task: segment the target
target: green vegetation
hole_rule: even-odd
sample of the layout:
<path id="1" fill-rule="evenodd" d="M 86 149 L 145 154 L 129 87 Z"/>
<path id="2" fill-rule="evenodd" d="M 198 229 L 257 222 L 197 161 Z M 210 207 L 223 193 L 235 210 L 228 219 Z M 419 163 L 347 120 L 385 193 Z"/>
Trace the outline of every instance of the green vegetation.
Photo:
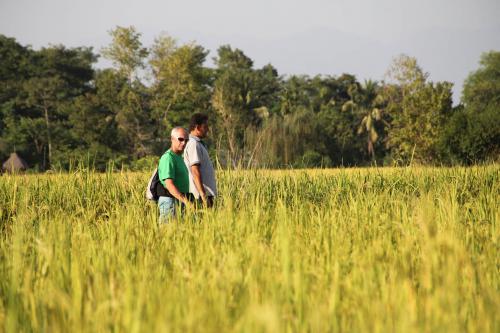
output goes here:
<path id="1" fill-rule="evenodd" d="M 222 166 L 289 168 L 296 167 L 385 165 L 465 165 L 495 161 L 500 158 L 500 51 L 491 51 L 482 55 L 479 69 L 466 78 L 461 104 L 453 108 L 452 101 L 452 84 L 448 82 L 430 82 L 428 74 L 417 63 L 415 58 L 403 55 L 396 57 L 389 68 L 387 80 L 359 82 L 354 75 L 283 76 L 270 64 L 256 69 L 251 58 L 242 51 L 227 45 L 220 46 L 214 59 L 214 68 L 206 65 L 208 50 L 195 43 L 181 44 L 169 35 L 159 35 L 149 47 L 142 44 L 141 35 L 134 27 L 117 27 L 110 32 L 111 43 L 99 52 L 113 63 L 113 68 L 95 70 L 93 66 L 99 55 L 88 47 L 68 48 L 61 45 L 47 47 L 37 50 L 21 45 L 11 38 L 0 35 L 0 161 L 16 150 L 34 170 L 68 169 L 72 160 L 91 159 L 98 170 L 104 170 L 109 160 L 118 165 L 131 166 L 137 160 L 159 156 L 168 147 L 169 131 L 174 126 L 186 126 L 191 115 L 196 112 L 204 112 L 210 115 L 212 130 L 209 145 L 212 154 Z"/>
<path id="2" fill-rule="evenodd" d="M 85 169 L 42 175 L 5 175 L 0 178 L 0 328 L 7 332 L 47 331 L 52 332 L 153 332 L 157 331 L 208 332 L 305 331 L 322 332 L 498 332 L 500 328 L 498 313 L 500 306 L 498 255 L 500 204 L 500 169 L 498 165 L 481 167 L 427 168 L 422 167 L 287 171 L 219 171 L 220 197 L 214 210 L 189 212 L 183 219 L 158 227 L 156 207 L 145 201 L 143 192 L 149 173 L 116 172 L 96 173 Z"/>

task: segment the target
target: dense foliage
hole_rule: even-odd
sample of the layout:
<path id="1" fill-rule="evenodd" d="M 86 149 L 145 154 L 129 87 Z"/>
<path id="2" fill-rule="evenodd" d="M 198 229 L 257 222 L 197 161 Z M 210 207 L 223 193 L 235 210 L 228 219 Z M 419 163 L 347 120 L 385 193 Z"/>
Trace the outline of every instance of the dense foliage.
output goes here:
<path id="1" fill-rule="evenodd" d="M 466 79 L 461 105 L 452 107 L 451 83 L 445 82 L 429 82 L 427 74 L 418 66 L 416 59 L 403 55 L 395 59 L 389 70 L 388 81 L 359 81 L 350 73 L 337 76 L 281 76 L 271 64 L 256 69 L 252 60 L 240 50 L 227 45 L 219 47 L 212 69 L 206 65 L 207 50 L 195 43 L 181 44 L 166 34 L 160 35 L 149 48 L 142 45 L 141 34 L 132 27 L 118 27 L 111 32 L 112 43 L 100 52 L 113 63 L 113 68 L 95 70 L 94 65 L 99 55 L 87 47 L 71 48 L 51 46 L 37 50 L 21 45 L 12 38 L 0 35 L 0 160 L 4 160 L 15 150 L 33 167 L 42 170 L 67 166 L 74 160 L 86 159 L 102 170 L 110 160 L 119 165 L 130 165 L 139 160 L 156 156 L 168 147 L 169 131 L 173 126 L 186 126 L 190 115 L 197 111 L 209 113 L 213 125 L 209 144 L 212 154 L 222 166 L 302 167 L 380 164 L 390 165 L 414 163 L 435 165 L 452 163 L 467 164 L 498 159 L 500 148 L 500 52 L 488 52 L 481 57 L 481 67 Z"/>

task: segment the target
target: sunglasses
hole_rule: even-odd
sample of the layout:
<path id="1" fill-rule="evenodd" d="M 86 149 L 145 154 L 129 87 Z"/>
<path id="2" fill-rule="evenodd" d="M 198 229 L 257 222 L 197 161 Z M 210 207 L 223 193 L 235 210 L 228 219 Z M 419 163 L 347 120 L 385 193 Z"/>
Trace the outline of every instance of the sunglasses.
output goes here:
<path id="1" fill-rule="evenodd" d="M 189 140 L 189 138 L 179 137 L 175 138 L 180 142 L 182 143 L 183 142 L 188 142 Z"/>

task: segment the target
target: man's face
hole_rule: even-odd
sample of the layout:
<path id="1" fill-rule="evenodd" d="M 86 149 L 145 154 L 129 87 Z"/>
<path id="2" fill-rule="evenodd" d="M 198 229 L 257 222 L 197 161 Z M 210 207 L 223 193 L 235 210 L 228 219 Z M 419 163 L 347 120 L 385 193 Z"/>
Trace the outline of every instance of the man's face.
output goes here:
<path id="1" fill-rule="evenodd" d="M 171 148 L 174 153 L 179 154 L 183 152 L 185 148 L 186 144 L 189 139 L 188 133 L 186 131 L 180 130 L 181 131 L 176 131 L 172 137 L 171 138 Z"/>
<path id="2" fill-rule="evenodd" d="M 208 122 L 201 125 L 197 125 L 197 130 L 200 138 L 204 138 L 207 137 L 209 131 L 209 127 Z"/>

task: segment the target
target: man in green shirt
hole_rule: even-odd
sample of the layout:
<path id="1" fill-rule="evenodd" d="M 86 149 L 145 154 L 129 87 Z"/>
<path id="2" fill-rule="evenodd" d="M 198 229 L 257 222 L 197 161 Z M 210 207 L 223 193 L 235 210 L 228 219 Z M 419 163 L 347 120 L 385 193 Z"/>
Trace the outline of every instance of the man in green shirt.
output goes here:
<path id="1" fill-rule="evenodd" d="M 175 127 L 171 133 L 171 148 L 164 153 L 160 159 L 158 170 L 159 179 L 166 191 L 159 196 L 158 204 L 160 215 L 160 222 L 166 222 L 168 218 L 175 216 L 179 205 L 182 210 L 184 206 L 190 204 L 187 195 L 189 192 L 189 174 L 183 159 L 182 155 L 189 137 L 188 133 L 183 127 Z"/>

